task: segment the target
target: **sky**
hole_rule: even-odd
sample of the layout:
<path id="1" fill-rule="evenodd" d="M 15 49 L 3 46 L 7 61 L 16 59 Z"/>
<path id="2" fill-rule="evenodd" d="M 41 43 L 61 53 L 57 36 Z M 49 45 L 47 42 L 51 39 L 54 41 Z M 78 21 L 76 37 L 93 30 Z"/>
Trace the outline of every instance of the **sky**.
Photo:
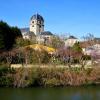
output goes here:
<path id="1" fill-rule="evenodd" d="M 80 38 L 86 35 L 89 33 L 93 34 L 96 37 L 100 37 L 100 0 L 0 0 L 0 20 L 6 21 L 9 25 L 14 26 L 16 26 L 20 28 L 27 27 L 29 27 L 29 23 L 31 16 L 37 13 L 38 13 L 43 16 L 43 17 L 45 21 L 45 29 L 46 31 L 50 31 L 55 34 L 66 35 L 73 35 Z"/>

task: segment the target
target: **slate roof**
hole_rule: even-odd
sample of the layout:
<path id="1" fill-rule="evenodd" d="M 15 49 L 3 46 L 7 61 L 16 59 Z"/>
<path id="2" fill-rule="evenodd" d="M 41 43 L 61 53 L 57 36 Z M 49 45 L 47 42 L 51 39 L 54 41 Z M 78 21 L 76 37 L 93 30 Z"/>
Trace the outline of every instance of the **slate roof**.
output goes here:
<path id="1" fill-rule="evenodd" d="M 40 35 L 54 35 L 49 31 L 44 31 L 43 33 L 42 31 Z"/>
<path id="2" fill-rule="evenodd" d="M 29 32 L 29 28 L 22 28 L 20 29 L 22 33 L 25 32 Z"/>
<path id="3" fill-rule="evenodd" d="M 73 36 L 69 36 L 68 40 L 69 39 L 77 39 L 77 38 Z"/>
<path id="4" fill-rule="evenodd" d="M 34 32 L 27 32 L 27 33 L 23 35 L 27 36 L 29 35 L 30 36 L 35 36 Z"/>
<path id="5" fill-rule="evenodd" d="M 94 38 L 94 40 L 100 41 L 100 38 Z"/>
<path id="6" fill-rule="evenodd" d="M 32 16 L 31 19 L 32 20 L 42 20 L 44 23 L 44 20 L 42 16 L 38 14 L 36 14 Z"/>

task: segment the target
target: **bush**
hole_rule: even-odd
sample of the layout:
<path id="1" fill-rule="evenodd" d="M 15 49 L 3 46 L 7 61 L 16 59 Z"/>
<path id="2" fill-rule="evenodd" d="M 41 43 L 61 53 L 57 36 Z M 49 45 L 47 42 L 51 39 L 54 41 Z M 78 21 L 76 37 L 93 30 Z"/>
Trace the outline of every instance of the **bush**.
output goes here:
<path id="1" fill-rule="evenodd" d="M 13 77 L 11 76 L 4 76 L 0 77 L 0 86 L 7 86 L 5 87 L 13 86 Z"/>
<path id="2" fill-rule="evenodd" d="M 6 65 L 2 65 L 1 67 L 0 65 L 0 86 L 8 86 L 6 87 L 11 86 L 13 86 L 13 79 L 14 81 L 13 77 L 14 79 L 13 75 L 15 72 L 16 71 L 12 68 L 7 67 Z"/>
<path id="3" fill-rule="evenodd" d="M 13 68 L 11 68 L 6 65 L 0 65 L 0 76 L 8 74 L 12 74 L 15 73 L 15 69 Z"/>
<path id="4" fill-rule="evenodd" d="M 100 84 L 100 71 L 99 67 L 98 69 L 86 69 L 82 70 L 81 68 L 70 68 L 72 69 L 66 68 L 56 68 L 56 67 L 54 68 L 49 66 L 46 68 L 41 68 L 37 67 L 29 68 L 23 68 L 13 69 L 5 67 L 0 69 L 0 86 L 8 86 L 21 87 L 38 86 L 42 86 L 46 87 L 47 86 L 51 87 L 56 86 L 69 86 L 67 85 L 74 86 L 78 86 L 82 85 L 95 84 L 99 82 Z"/>
<path id="5" fill-rule="evenodd" d="M 84 55 L 83 58 L 85 60 L 91 60 L 91 56 L 89 55 Z"/>
<path id="6" fill-rule="evenodd" d="M 53 79 L 48 79 L 46 80 L 44 85 L 47 86 L 51 87 L 55 86 L 59 86 L 60 84 L 59 80 L 55 78 L 51 78 Z"/>

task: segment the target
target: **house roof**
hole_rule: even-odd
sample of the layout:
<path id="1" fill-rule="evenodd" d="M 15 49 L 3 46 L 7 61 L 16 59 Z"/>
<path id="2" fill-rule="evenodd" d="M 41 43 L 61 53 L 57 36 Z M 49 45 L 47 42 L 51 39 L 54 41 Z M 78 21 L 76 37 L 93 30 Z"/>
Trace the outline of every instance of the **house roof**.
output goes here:
<path id="1" fill-rule="evenodd" d="M 54 35 L 49 31 L 44 31 L 43 33 L 42 31 L 40 35 Z"/>
<path id="2" fill-rule="evenodd" d="M 94 38 L 95 41 L 99 41 L 100 43 L 100 38 Z"/>
<path id="3" fill-rule="evenodd" d="M 22 28 L 20 29 L 22 33 L 25 32 L 29 32 L 29 28 Z"/>
<path id="4" fill-rule="evenodd" d="M 44 22 L 44 20 L 42 16 L 38 14 L 34 14 L 31 18 L 31 20 L 39 20 Z"/>
<path id="5" fill-rule="evenodd" d="M 28 33 L 24 34 L 26 36 L 35 36 L 34 32 L 26 32 Z"/>
<path id="6" fill-rule="evenodd" d="M 69 36 L 68 40 L 69 39 L 78 39 L 74 36 Z"/>

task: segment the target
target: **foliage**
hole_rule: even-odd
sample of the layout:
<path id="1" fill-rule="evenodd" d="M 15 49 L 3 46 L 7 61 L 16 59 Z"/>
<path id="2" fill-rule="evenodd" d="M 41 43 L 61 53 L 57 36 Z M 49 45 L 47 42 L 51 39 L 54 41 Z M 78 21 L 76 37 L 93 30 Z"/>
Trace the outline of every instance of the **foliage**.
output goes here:
<path id="1" fill-rule="evenodd" d="M 10 71 L 6 71 L 7 69 L 6 70 L 1 68 L 0 71 L 1 75 L 0 73 L 0 86 L 6 86 L 21 87 L 38 86 L 42 86 L 47 87 L 47 86 L 51 87 L 58 86 L 68 86 L 68 85 L 72 86 L 76 86 L 92 84 L 97 84 L 95 83 L 100 82 L 100 69 L 90 69 L 92 68 L 82 70 L 81 68 L 70 68 L 72 69 L 64 68 L 54 68 L 53 66 L 51 67 L 48 66 L 47 68 L 41 68 L 32 66 L 34 67 L 32 68 L 19 68 L 15 69 L 9 68 L 9 70 Z"/>
<path id="2" fill-rule="evenodd" d="M 53 48 L 57 49 L 64 46 L 64 41 L 62 40 L 57 36 L 53 36 L 51 39 L 51 42 L 47 44 L 47 46 L 51 46 Z"/>
<path id="3" fill-rule="evenodd" d="M 49 61 L 51 57 L 50 53 L 49 55 L 47 51 L 43 50 L 41 51 L 35 50 L 29 47 L 19 47 L 21 48 L 10 50 L 12 51 L 4 52 L 1 54 L 0 55 L 0 63 L 5 63 L 9 66 L 12 64 L 23 64 L 21 65 L 26 64 L 26 65 L 29 64 L 45 64 L 49 63 Z"/>
<path id="4" fill-rule="evenodd" d="M 30 53 L 29 58 L 31 62 L 31 63 L 36 64 L 45 64 L 49 63 L 50 55 L 48 54 L 49 53 L 43 50 L 44 51 L 38 51 L 31 49 L 29 50 L 31 50 Z"/>
<path id="5" fill-rule="evenodd" d="M 82 47 L 81 49 L 80 44 L 81 43 L 77 42 L 73 45 L 72 49 L 77 52 L 82 52 Z"/>
<path id="6" fill-rule="evenodd" d="M 22 47 L 32 44 L 30 40 L 21 38 L 16 38 L 15 43 L 16 41 L 15 47 L 18 47 L 16 48 L 21 47 Z"/>
<path id="7" fill-rule="evenodd" d="M 15 72 L 16 71 L 12 68 L 7 67 L 9 66 L 4 65 L 0 65 L 0 86 L 4 86 L 8 87 L 9 86 L 13 86 L 13 83 L 14 79 L 13 75 Z"/>
<path id="8" fill-rule="evenodd" d="M 4 45 L 3 36 L 4 35 L 0 34 L 0 50 L 2 50 L 5 46 Z"/>
<path id="9" fill-rule="evenodd" d="M 8 50 L 12 48 L 14 43 L 15 43 L 15 39 L 18 37 L 22 37 L 20 30 L 16 27 L 11 27 L 6 23 L 2 21 L 0 21 L 0 50 Z"/>
<path id="10" fill-rule="evenodd" d="M 59 57 L 55 56 L 51 56 L 50 63 L 51 61 L 51 64 L 55 65 L 64 64 L 64 63 Z"/>
<path id="11" fill-rule="evenodd" d="M 2 75 L 0 76 L 5 75 L 9 73 L 14 73 L 15 72 L 14 68 L 11 68 L 6 65 L 0 65 L 0 75 Z"/>
<path id="12" fill-rule="evenodd" d="M 39 69 L 38 70 L 38 75 L 39 73 L 38 77 L 39 77 L 37 82 L 41 87 L 41 85 L 44 86 L 51 86 L 49 87 L 56 86 L 69 86 L 67 85 L 74 86 L 78 86 L 90 83 L 91 81 L 91 85 L 93 83 L 95 83 L 95 79 L 99 80 L 97 79 L 99 79 L 98 76 L 100 73 L 100 71 L 97 72 L 99 73 L 94 76 L 96 77 L 92 77 L 93 75 L 93 71 L 96 71 L 92 69 L 87 69 L 83 70 L 80 68 L 75 69 L 73 68 L 69 69 L 65 68 L 41 68 Z"/>
<path id="13" fill-rule="evenodd" d="M 20 29 L 17 27 L 11 27 L 11 29 L 14 35 L 14 39 L 15 39 L 19 37 L 21 38 L 22 36 Z"/>

